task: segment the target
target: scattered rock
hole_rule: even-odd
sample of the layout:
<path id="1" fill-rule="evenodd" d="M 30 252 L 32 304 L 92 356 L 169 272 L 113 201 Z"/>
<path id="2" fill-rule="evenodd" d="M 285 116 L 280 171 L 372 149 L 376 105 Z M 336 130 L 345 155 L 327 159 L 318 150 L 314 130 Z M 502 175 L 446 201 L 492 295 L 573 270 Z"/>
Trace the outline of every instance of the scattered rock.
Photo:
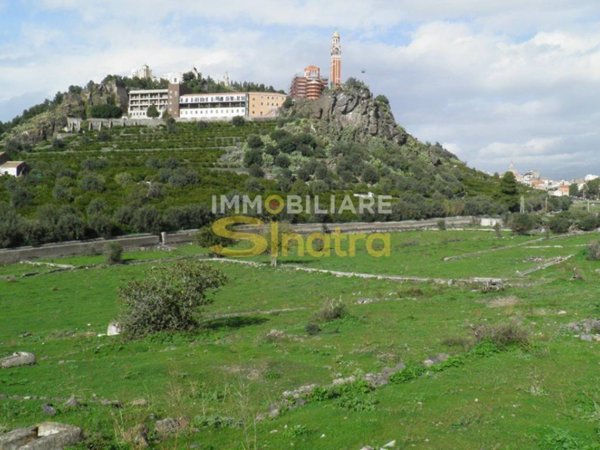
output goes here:
<path id="1" fill-rule="evenodd" d="M 183 429 L 186 428 L 189 423 L 187 419 L 181 418 L 177 419 L 173 418 L 165 418 L 165 419 L 157 421 L 155 425 L 156 432 L 160 435 L 165 435 L 174 434 L 179 432 Z"/>
<path id="2" fill-rule="evenodd" d="M 268 334 L 267 332 L 266 339 L 269 341 L 277 341 L 282 340 L 286 338 L 286 336 L 285 332 L 275 329 L 271 329 Z"/>
<path id="3" fill-rule="evenodd" d="M 423 361 L 423 363 L 426 367 L 430 367 L 434 365 L 445 361 L 449 359 L 449 355 L 445 353 L 441 353 L 437 355 L 430 357 L 427 359 Z"/>
<path id="4" fill-rule="evenodd" d="M 580 340 L 584 341 L 591 342 L 594 340 L 594 336 L 590 334 L 582 334 L 584 335 L 580 335 Z"/>
<path id="5" fill-rule="evenodd" d="M 130 406 L 137 407 L 144 407 L 148 405 L 148 401 L 147 400 L 142 398 L 143 399 L 137 399 L 130 402 Z"/>
<path id="6" fill-rule="evenodd" d="M 23 352 L 15 352 L 10 356 L 0 359 L 0 368 L 9 368 L 22 366 L 27 365 L 32 365 L 36 363 L 36 358 L 33 353 Z"/>
<path id="7" fill-rule="evenodd" d="M 123 437 L 126 442 L 132 444 L 138 448 L 149 448 L 148 438 L 149 428 L 144 424 L 138 424 L 125 432 Z"/>
<path id="8" fill-rule="evenodd" d="M 76 396 L 71 396 L 64 404 L 65 407 L 72 408 L 77 408 L 80 404 L 75 397 Z"/>
<path id="9" fill-rule="evenodd" d="M 359 450 L 374 450 L 374 448 L 370 446 L 364 446 Z"/>
<path id="10" fill-rule="evenodd" d="M 75 426 L 51 422 L 45 422 L 34 427 L 17 429 L 7 433 L 0 435 L 0 449 L 5 450 L 57 450 L 77 444 L 83 439 L 82 430 Z"/>
<path id="11" fill-rule="evenodd" d="M 493 308 L 498 308 L 514 306 L 518 304 L 519 303 L 519 299 L 517 297 L 513 296 L 507 296 L 505 297 L 499 297 L 491 300 L 487 303 L 488 307 Z"/>
<path id="12" fill-rule="evenodd" d="M 386 367 L 379 373 L 367 373 L 364 377 L 364 379 L 371 387 L 376 388 L 385 385 L 389 384 L 389 378 L 396 373 L 403 370 L 406 366 L 402 363 L 398 363 L 395 367 Z"/>
<path id="13" fill-rule="evenodd" d="M 102 399 L 101 401 L 100 399 L 100 404 L 104 406 L 109 406 L 115 408 L 122 408 L 122 404 L 120 401 L 116 400 L 112 400 Z"/>
<path id="14" fill-rule="evenodd" d="M 45 404 L 43 405 L 42 406 L 42 410 L 44 413 L 45 414 L 50 416 L 54 416 L 57 414 L 57 410 L 51 405 L 49 404 Z"/>
<path id="15" fill-rule="evenodd" d="M 352 383 L 356 381 L 356 377 L 352 375 L 353 376 L 338 378 L 333 380 L 332 385 L 336 386 L 339 385 L 347 384 Z"/>
<path id="16" fill-rule="evenodd" d="M 308 385 L 304 385 L 294 390 L 290 391 L 284 391 L 283 393 L 283 397 L 286 398 L 298 398 L 311 394 L 313 391 L 317 386 L 317 384 L 310 384 Z"/>
<path id="17" fill-rule="evenodd" d="M 21 450 L 40 450 L 61 449 L 65 447 L 72 446 L 80 442 L 83 438 L 83 434 L 81 429 L 75 426 L 67 424 L 63 424 L 52 422 L 45 422 L 38 425 L 37 430 L 38 438 L 35 442 L 26 446 Z"/>
<path id="18" fill-rule="evenodd" d="M 374 300 L 370 298 L 359 298 L 356 302 L 356 304 L 362 305 L 365 304 L 369 304 L 373 302 Z"/>
<path id="19" fill-rule="evenodd" d="M 107 336 L 113 336 L 120 335 L 122 331 L 120 326 L 119 323 L 113 321 L 109 323 L 107 330 Z"/>
<path id="20" fill-rule="evenodd" d="M 0 435 L 0 449 L 18 449 L 28 443 L 37 438 L 37 427 L 32 427 L 30 428 L 22 428 L 16 429 L 7 433 Z"/>
<path id="21" fill-rule="evenodd" d="M 396 443 L 396 440 L 393 440 L 389 442 L 384 445 L 383 448 L 391 448 L 395 447 Z"/>
<path id="22" fill-rule="evenodd" d="M 274 405 L 270 405 L 268 414 L 269 418 L 274 418 L 278 417 L 281 413 L 281 411 L 279 407 L 277 405 L 273 404 Z"/>

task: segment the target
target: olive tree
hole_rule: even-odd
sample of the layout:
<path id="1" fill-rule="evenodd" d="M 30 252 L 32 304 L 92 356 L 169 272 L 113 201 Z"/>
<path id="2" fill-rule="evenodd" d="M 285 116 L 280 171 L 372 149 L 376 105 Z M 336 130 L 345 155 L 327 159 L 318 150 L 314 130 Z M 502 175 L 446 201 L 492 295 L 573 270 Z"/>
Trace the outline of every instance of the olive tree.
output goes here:
<path id="1" fill-rule="evenodd" d="M 195 261 L 185 261 L 170 265 L 162 265 L 152 268 L 142 280 L 131 281 L 119 289 L 119 297 L 123 303 L 124 309 L 119 321 L 125 337 L 134 338 L 160 332 L 188 331 L 198 326 L 198 316 L 200 307 L 213 301 L 208 294 L 222 285 L 226 282 L 226 277 L 222 272 L 208 264 Z"/>

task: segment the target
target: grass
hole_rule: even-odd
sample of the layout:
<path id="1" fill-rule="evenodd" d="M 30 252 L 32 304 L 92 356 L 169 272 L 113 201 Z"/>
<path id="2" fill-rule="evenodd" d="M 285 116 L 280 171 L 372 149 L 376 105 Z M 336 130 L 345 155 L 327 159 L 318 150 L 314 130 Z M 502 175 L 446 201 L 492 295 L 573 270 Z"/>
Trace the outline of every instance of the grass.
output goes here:
<path id="1" fill-rule="evenodd" d="M 22 400 L 25 395 L 62 399 L 75 395 L 88 405 L 70 411 L 60 400 L 50 400 L 60 411 L 54 420 L 83 426 L 89 447 L 108 448 L 123 444 L 123 431 L 139 423 L 153 424 L 154 418 L 187 416 L 198 430 L 153 443 L 158 448 L 291 448 L 316 449 L 375 447 L 396 439 L 396 448 L 502 448 L 513 449 L 590 448 L 599 441 L 600 374 L 598 370 L 598 342 L 583 342 L 563 332 L 563 324 L 600 315 L 598 295 L 598 262 L 585 259 L 585 243 L 598 237 L 593 235 L 566 237 L 444 262 L 442 258 L 526 242 L 527 238 L 506 236 L 500 241 L 492 233 L 448 230 L 394 234 L 394 249 L 389 259 L 370 259 L 361 252 L 356 258 L 288 259 L 286 263 L 376 273 L 409 273 L 416 276 L 513 276 L 516 268 L 535 266 L 527 258 L 575 254 L 570 260 L 523 278 L 536 288 L 510 288 L 494 294 L 462 287 L 337 277 L 328 274 L 234 264 L 219 264 L 231 282 L 214 295 L 214 303 L 204 309 L 203 327 L 194 333 L 156 336 L 132 343 L 101 335 L 118 312 L 117 286 L 139 277 L 159 259 L 202 256 L 206 251 L 191 244 L 169 251 L 124 252 L 125 265 L 106 267 L 101 256 L 58 259 L 54 262 L 91 267 L 45 274 L 46 268 L 25 266 L 41 274 L 20 279 L 22 264 L 0 266 L 0 274 L 16 276 L 11 280 L 0 278 L 0 356 L 18 350 L 33 351 L 39 357 L 37 366 L 0 370 L 0 393 L 10 396 L 0 402 L 0 430 L 47 420 L 40 407 L 49 400 Z M 272 419 L 254 421 L 286 391 L 311 383 L 326 385 L 336 378 L 381 370 L 399 363 L 416 364 L 443 351 L 460 362 L 367 392 L 350 390 L 339 397 L 312 402 Z M 494 331 L 517 321 L 529 334 L 529 345 L 512 345 L 484 357 L 464 357 L 475 338 L 474 328 L 483 325 Z M 305 328 L 332 298 L 344 305 L 345 314 L 319 323 L 320 333 L 310 336 Z M 98 399 L 119 400 L 124 406 L 119 409 L 99 403 Z M 128 404 L 138 398 L 148 399 L 148 406 L 135 407 Z M 584 280 L 570 280 L 576 266 Z M 574 442 L 581 447 L 559 447 Z M 274 329 L 278 339 L 267 338 Z"/>

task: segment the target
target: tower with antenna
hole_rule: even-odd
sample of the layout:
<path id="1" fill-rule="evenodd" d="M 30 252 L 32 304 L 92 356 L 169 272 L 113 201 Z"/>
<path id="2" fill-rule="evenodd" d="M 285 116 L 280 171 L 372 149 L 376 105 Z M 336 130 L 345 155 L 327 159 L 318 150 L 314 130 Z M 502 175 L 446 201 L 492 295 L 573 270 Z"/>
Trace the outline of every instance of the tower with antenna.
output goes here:
<path id="1" fill-rule="evenodd" d="M 341 85 L 341 52 L 340 35 L 337 31 L 333 33 L 331 44 L 331 52 L 330 75 L 330 88 L 336 88 Z"/>

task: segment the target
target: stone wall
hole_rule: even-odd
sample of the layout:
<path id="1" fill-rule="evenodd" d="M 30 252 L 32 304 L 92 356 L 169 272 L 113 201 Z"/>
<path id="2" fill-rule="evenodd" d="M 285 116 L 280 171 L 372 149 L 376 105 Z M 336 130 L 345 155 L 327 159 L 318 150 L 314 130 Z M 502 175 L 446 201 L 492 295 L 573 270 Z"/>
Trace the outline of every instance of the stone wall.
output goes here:
<path id="1" fill-rule="evenodd" d="M 169 233 L 161 233 L 160 237 L 156 235 L 144 234 L 121 237 L 111 240 L 99 239 L 48 244 L 37 247 L 21 247 L 13 249 L 0 249 L 0 264 L 14 263 L 20 261 L 41 258 L 53 258 L 66 256 L 83 255 L 103 252 L 108 242 L 119 242 L 125 250 L 130 250 L 161 245 L 175 245 L 193 242 L 196 229 L 192 229 Z M 354 222 L 325 224 L 329 231 L 339 228 L 341 232 L 350 233 L 395 232 L 430 229 L 437 229 L 439 219 L 401 221 L 397 222 Z M 484 219 L 470 216 L 443 218 L 447 228 L 460 228 L 472 226 L 481 226 Z M 323 231 L 323 224 L 317 223 L 292 224 L 293 231 L 304 234 Z M 239 226 L 238 230 L 251 231 L 258 231 L 254 226 Z"/>

